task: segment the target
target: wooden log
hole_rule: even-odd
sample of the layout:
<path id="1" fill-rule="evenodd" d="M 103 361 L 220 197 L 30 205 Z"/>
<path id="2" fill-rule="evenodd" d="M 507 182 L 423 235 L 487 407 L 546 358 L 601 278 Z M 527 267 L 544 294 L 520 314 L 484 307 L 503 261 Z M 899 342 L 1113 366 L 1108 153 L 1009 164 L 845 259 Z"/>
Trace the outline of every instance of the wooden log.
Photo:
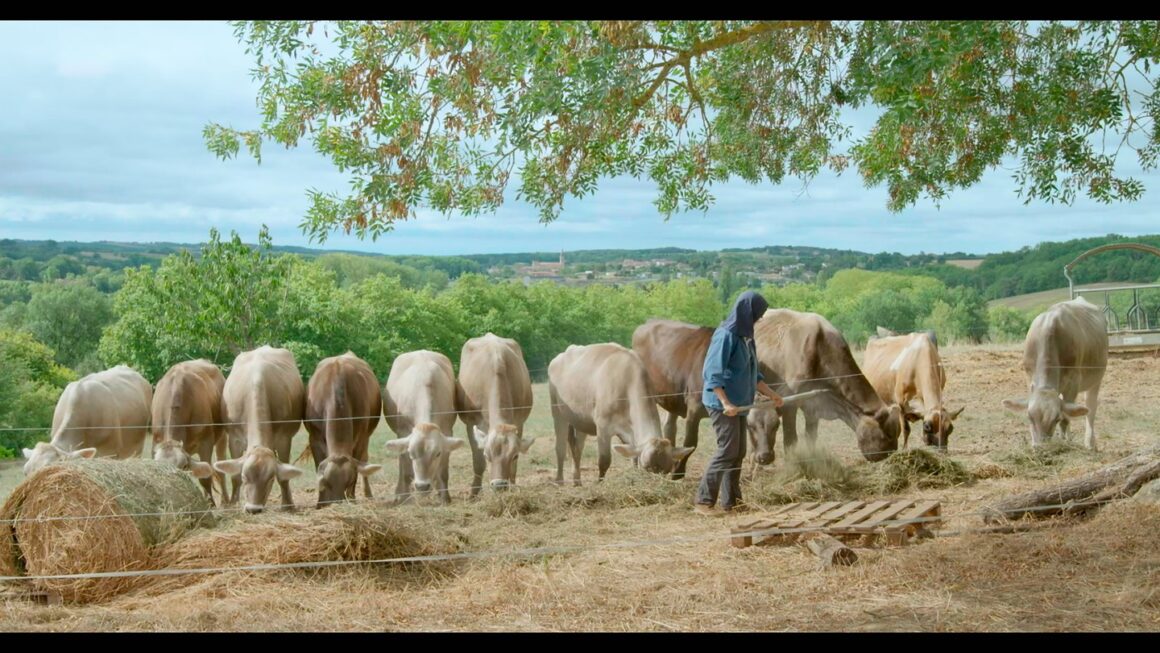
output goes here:
<path id="1" fill-rule="evenodd" d="M 1160 447 L 1154 447 L 1148 450 L 1126 457 L 1106 467 L 1080 478 L 1065 482 L 1049 488 L 1027 492 L 1009 497 L 987 510 L 983 517 L 984 523 L 995 523 L 1030 516 L 1041 518 L 1063 514 L 1079 514 L 1091 512 L 1104 502 L 1120 496 L 1128 496 L 1133 487 L 1137 489 L 1150 480 L 1160 476 Z"/>
<path id="2" fill-rule="evenodd" d="M 807 548 L 822 560 L 823 566 L 828 567 L 835 565 L 849 566 L 857 562 L 857 556 L 854 551 L 835 538 L 825 533 L 817 533 L 805 541 Z"/>

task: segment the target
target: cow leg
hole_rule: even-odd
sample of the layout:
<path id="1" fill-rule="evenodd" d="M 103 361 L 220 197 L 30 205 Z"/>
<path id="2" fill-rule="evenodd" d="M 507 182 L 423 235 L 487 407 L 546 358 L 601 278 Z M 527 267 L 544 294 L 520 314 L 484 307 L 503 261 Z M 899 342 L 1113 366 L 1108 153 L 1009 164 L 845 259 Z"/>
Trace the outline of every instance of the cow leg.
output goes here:
<path id="1" fill-rule="evenodd" d="M 787 455 L 795 448 L 797 441 L 796 419 L 798 410 L 797 406 L 784 406 L 780 409 L 781 423 L 783 430 L 783 452 Z"/>
<path id="2" fill-rule="evenodd" d="M 473 480 L 469 498 L 474 498 L 478 495 L 482 488 L 482 481 L 486 466 L 486 461 L 482 452 L 476 442 L 472 432 L 475 424 L 468 424 L 464 421 L 466 433 L 466 438 L 471 451 L 473 468 Z"/>
<path id="3" fill-rule="evenodd" d="M 198 444 L 198 455 L 201 462 L 212 464 L 212 456 L 214 443 L 211 432 L 208 437 L 203 437 Z M 212 486 L 216 473 L 207 478 L 199 479 L 199 480 L 205 491 L 211 507 L 216 507 L 213 497 Z"/>
<path id="4" fill-rule="evenodd" d="M 439 477 L 437 482 L 439 495 L 442 503 L 446 505 L 451 503 L 451 499 L 449 489 L 449 452 L 445 452 L 442 456 L 440 467 Z"/>
<path id="5" fill-rule="evenodd" d="M 328 454 L 326 444 L 324 428 L 313 425 L 307 428 L 309 436 L 309 446 L 315 467 L 316 473 L 321 462 L 326 459 Z"/>
<path id="6" fill-rule="evenodd" d="M 374 428 L 367 426 L 368 431 L 365 436 L 357 440 L 357 444 L 354 452 L 356 459 L 364 463 L 369 462 L 369 449 L 370 431 Z M 373 498 L 371 487 L 369 480 L 369 476 L 363 475 L 362 478 L 365 498 L 369 499 Z"/>
<path id="7" fill-rule="evenodd" d="M 676 446 L 676 436 L 677 422 L 678 418 L 677 414 L 666 410 L 666 419 L 663 428 L 663 436 L 674 446 Z"/>
<path id="8" fill-rule="evenodd" d="M 411 460 L 404 451 L 399 457 L 399 473 L 396 487 L 395 500 L 396 504 L 401 504 L 413 500 L 413 495 L 411 491 L 411 487 L 413 480 L 413 470 Z"/>
<path id="9" fill-rule="evenodd" d="M 1061 416 L 1059 424 L 1061 439 L 1064 443 L 1069 441 L 1070 419 L 1064 412 Z M 1078 391 L 1062 394 L 1062 402 L 1067 403 L 1074 403 L 1078 395 Z"/>
<path id="10" fill-rule="evenodd" d="M 239 430 L 227 434 L 230 458 L 236 460 L 244 455 L 246 447 L 245 433 Z M 240 494 L 241 480 L 241 475 L 237 474 L 230 477 L 232 486 L 230 504 L 234 505 L 238 504 Z"/>
<path id="11" fill-rule="evenodd" d="M 819 418 L 816 413 L 807 410 L 803 410 L 805 420 L 806 438 L 810 445 L 812 446 L 816 444 L 819 420 Z"/>
<path id="12" fill-rule="evenodd" d="M 701 419 L 700 408 L 691 407 L 685 418 L 685 434 L 683 444 L 684 447 L 691 447 L 695 449 L 698 445 L 699 430 L 699 426 Z M 686 466 L 690 456 L 686 456 L 680 462 L 674 470 L 671 477 L 675 480 L 683 479 L 686 473 Z"/>
<path id="13" fill-rule="evenodd" d="M 282 463 L 289 464 L 292 433 L 276 439 L 276 454 L 278 458 Z M 279 480 L 282 497 L 282 509 L 288 511 L 294 511 L 294 505 L 289 480 Z"/>
<path id="14" fill-rule="evenodd" d="M 611 441 L 613 434 L 609 431 L 598 426 L 596 435 L 598 448 L 598 471 L 599 469 L 598 481 L 603 481 L 606 473 L 611 463 Z"/>
<path id="15" fill-rule="evenodd" d="M 581 486 L 581 460 L 583 452 L 585 440 L 588 435 L 571 426 L 571 434 L 569 438 L 569 443 L 572 455 L 574 468 L 573 481 L 573 485 L 578 487 Z"/>
<path id="16" fill-rule="evenodd" d="M 1099 392 L 1099 384 L 1085 392 L 1085 404 L 1088 409 L 1088 413 L 1085 417 L 1085 446 L 1089 449 L 1094 452 L 1098 451 L 1096 436 L 1094 428 L 1095 417 L 1099 402 L 1098 396 Z"/>

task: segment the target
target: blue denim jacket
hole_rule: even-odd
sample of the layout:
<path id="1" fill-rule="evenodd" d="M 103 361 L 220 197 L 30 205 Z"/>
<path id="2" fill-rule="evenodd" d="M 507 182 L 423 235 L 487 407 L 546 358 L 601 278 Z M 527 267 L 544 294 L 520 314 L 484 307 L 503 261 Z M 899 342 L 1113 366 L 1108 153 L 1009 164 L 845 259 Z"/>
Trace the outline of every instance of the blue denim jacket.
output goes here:
<path id="1" fill-rule="evenodd" d="M 714 333 L 704 362 L 703 373 L 704 387 L 702 401 L 707 408 L 722 412 L 724 407 L 714 392 L 713 388 L 723 388 L 730 402 L 737 406 L 749 405 L 754 402 L 758 382 L 765 379 L 759 371 L 754 341 L 747 339 L 743 340 L 726 329 L 718 328 Z"/>

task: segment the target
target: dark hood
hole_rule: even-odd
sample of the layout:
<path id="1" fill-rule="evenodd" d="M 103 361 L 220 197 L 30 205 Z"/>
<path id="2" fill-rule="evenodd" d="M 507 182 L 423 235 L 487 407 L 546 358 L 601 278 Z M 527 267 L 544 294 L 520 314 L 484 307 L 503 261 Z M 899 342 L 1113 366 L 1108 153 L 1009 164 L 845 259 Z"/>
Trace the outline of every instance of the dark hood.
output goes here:
<path id="1" fill-rule="evenodd" d="M 762 316 L 768 308 L 766 300 L 758 293 L 751 291 L 746 291 L 739 296 L 734 305 L 729 316 L 718 327 L 732 332 L 735 336 L 752 339 L 754 335 L 754 322 Z"/>

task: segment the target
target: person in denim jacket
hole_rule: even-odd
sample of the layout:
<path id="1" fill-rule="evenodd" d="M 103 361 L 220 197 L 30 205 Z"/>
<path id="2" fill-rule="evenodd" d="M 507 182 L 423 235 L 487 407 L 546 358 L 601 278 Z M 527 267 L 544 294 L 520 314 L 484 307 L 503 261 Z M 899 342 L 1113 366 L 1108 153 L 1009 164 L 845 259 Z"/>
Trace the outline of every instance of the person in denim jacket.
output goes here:
<path id="1" fill-rule="evenodd" d="M 707 467 L 697 492 L 695 510 L 702 514 L 713 514 L 719 493 L 722 511 L 730 511 L 736 508 L 741 500 L 740 483 L 741 468 L 746 451 L 746 417 L 748 410 L 737 407 L 751 405 L 758 392 L 770 398 L 776 407 L 782 406 L 782 400 L 765 382 L 759 370 L 754 339 L 754 323 L 761 318 L 769 305 L 759 293 L 747 290 L 738 297 L 729 316 L 715 330 L 706 355 L 703 370 L 704 387 L 702 401 L 708 411 L 717 435 L 717 450 Z"/>

